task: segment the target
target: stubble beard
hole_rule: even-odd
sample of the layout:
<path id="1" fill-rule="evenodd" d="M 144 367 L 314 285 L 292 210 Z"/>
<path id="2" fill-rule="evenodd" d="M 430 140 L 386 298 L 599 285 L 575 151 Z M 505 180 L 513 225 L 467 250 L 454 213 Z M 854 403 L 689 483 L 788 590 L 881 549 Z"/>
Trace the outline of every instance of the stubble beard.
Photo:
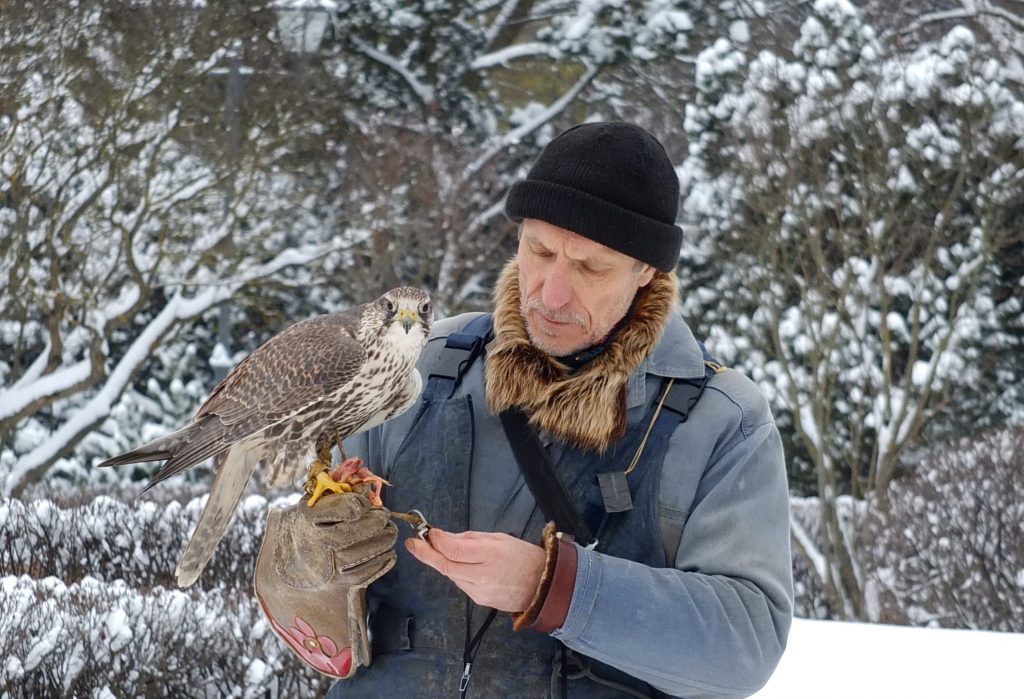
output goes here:
<path id="1" fill-rule="evenodd" d="M 555 334 L 546 334 L 538 328 L 534 328 L 529 319 L 529 313 L 534 312 L 556 322 L 568 323 L 587 329 L 587 320 L 583 315 L 564 311 L 554 311 L 547 309 L 538 298 L 531 301 L 521 303 L 520 309 L 530 341 L 537 348 L 550 356 L 566 356 L 572 354 L 592 345 L 596 342 L 589 333 L 577 346 L 572 346 L 566 349 L 555 346 L 551 341 Z"/>
<path id="2" fill-rule="evenodd" d="M 546 354 L 557 357 L 563 357 L 571 355 L 598 344 L 604 341 L 610 331 L 617 325 L 628 310 L 632 301 L 632 295 L 628 295 L 618 301 L 620 312 L 616 314 L 616 321 L 599 337 L 590 326 L 590 331 L 579 343 L 566 349 L 557 348 L 549 341 L 548 336 L 538 329 L 534 329 L 530 324 L 528 312 L 533 311 L 554 321 L 574 324 L 584 329 L 588 329 L 588 320 L 585 315 L 564 311 L 552 311 L 546 308 L 538 298 L 520 304 L 520 310 L 531 343 Z"/>

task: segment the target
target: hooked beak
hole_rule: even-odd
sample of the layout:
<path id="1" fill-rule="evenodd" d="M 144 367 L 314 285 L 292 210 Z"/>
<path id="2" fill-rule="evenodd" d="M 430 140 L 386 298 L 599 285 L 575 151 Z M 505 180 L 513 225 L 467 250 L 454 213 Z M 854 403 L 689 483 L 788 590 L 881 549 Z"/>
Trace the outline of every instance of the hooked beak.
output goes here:
<path id="1" fill-rule="evenodd" d="M 400 322 L 407 333 L 411 330 L 413 323 L 418 322 L 419 318 L 418 314 L 414 311 L 407 309 L 403 309 L 396 314 L 396 319 Z"/>

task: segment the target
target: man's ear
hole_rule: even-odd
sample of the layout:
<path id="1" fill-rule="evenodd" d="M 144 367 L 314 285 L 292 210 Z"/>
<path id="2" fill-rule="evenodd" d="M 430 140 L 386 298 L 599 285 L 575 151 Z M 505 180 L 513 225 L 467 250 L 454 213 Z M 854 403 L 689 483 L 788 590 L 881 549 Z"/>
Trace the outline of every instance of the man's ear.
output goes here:
<path id="1" fill-rule="evenodd" d="M 637 279 L 638 283 L 638 287 L 643 287 L 648 285 L 652 280 L 654 275 L 657 270 L 651 265 L 644 263 L 642 268 L 639 273 Z"/>

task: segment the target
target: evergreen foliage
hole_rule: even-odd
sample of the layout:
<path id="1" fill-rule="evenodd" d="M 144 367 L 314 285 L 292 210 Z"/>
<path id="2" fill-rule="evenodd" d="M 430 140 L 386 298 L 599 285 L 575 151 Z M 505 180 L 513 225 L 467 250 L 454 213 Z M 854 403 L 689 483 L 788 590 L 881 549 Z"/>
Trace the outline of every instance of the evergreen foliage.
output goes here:
<path id="1" fill-rule="evenodd" d="M 866 619 L 865 583 L 854 549 L 868 536 L 856 507 L 845 521 L 837 503 L 843 494 L 883 501 L 895 477 L 911 466 L 914 450 L 986 424 L 1021 420 L 1021 283 L 1008 293 L 1004 268 L 1019 247 L 1021 210 L 1024 205 L 1024 103 L 1010 71 L 962 25 L 905 55 L 884 44 L 856 7 L 845 0 L 816 0 L 788 54 L 765 50 L 752 57 L 723 38 L 701 54 L 696 71 L 696 94 L 686 113 L 690 152 L 681 169 L 685 195 L 683 210 L 694 243 L 684 252 L 685 307 L 717 355 L 749 372 L 770 398 L 788 445 L 795 487 L 821 497 L 822 547 L 818 572 L 835 614 Z"/>

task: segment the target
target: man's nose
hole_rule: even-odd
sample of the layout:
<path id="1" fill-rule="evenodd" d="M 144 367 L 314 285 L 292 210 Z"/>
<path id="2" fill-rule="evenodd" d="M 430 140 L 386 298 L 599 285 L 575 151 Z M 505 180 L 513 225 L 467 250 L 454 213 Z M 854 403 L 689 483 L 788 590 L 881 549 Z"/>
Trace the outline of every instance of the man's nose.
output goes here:
<path id="1" fill-rule="evenodd" d="M 567 267 L 563 261 L 557 261 L 549 266 L 545 274 L 542 292 L 542 300 L 546 308 L 554 310 L 566 306 L 572 299 L 573 291 Z"/>

